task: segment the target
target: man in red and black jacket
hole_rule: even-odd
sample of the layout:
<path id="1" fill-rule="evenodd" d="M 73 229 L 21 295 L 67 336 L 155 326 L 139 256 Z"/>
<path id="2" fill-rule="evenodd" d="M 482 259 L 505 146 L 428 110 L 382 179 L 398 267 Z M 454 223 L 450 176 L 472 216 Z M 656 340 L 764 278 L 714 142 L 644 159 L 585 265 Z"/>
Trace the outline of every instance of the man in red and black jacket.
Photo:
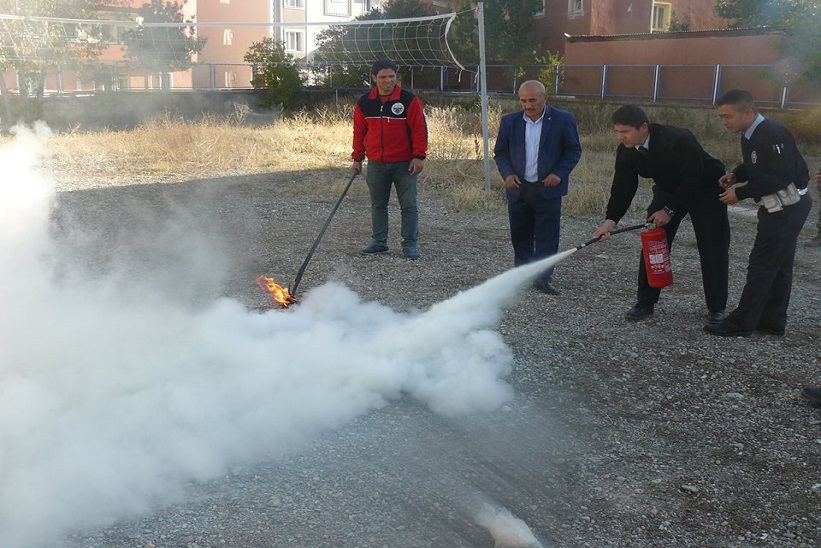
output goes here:
<path id="1" fill-rule="evenodd" d="M 372 65 L 371 74 L 375 87 L 357 101 L 354 112 L 352 161 L 351 170 L 361 173 L 363 160 L 367 157 L 368 163 L 366 178 L 371 200 L 372 242 L 361 251 L 367 254 L 388 252 L 388 205 L 392 184 L 395 188 L 401 211 L 401 232 L 403 253 L 406 258 L 419 259 L 418 239 L 417 176 L 423 169 L 427 151 L 427 128 L 422 104 L 419 98 L 399 85 L 396 74 L 398 66 L 391 60 L 378 60 Z"/>

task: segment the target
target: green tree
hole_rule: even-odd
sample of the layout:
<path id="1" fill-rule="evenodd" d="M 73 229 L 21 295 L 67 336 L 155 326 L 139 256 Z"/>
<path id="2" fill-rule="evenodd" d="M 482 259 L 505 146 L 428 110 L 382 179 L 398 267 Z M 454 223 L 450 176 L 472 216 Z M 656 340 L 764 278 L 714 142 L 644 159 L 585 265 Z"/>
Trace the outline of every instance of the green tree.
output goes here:
<path id="1" fill-rule="evenodd" d="M 3 97 L 3 125 L 8 126 L 16 116 L 28 121 L 40 117 L 47 73 L 51 70 L 66 68 L 78 69 L 92 65 L 107 44 L 102 26 L 85 23 L 73 24 L 54 22 L 35 21 L 28 19 L 5 19 L 3 31 L 0 35 L 0 72 L 14 70 L 18 76 L 21 86 L 19 101 L 21 105 L 20 113 L 13 113 L 10 95 L 4 79 L 0 77 L 0 93 Z M 93 18 L 98 3 L 94 0 L 0 0 L 0 13 L 12 16 L 61 18 L 82 20 Z"/>
<path id="2" fill-rule="evenodd" d="M 428 16 L 437 14 L 431 5 L 420 0 L 391 0 L 381 9 L 374 9 L 371 13 L 375 11 L 382 13 L 381 19 L 397 19 Z"/>
<path id="3" fill-rule="evenodd" d="M 381 51 L 383 56 L 397 61 L 401 64 L 402 59 L 414 57 L 408 53 L 422 37 L 416 36 L 407 43 L 391 34 L 392 29 L 378 29 L 373 27 L 350 25 L 336 25 L 319 34 L 317 38 L 317 49 L 312 55 L 312 63 L 319 65 L 329 65 L 328 71 L 316 74 L 321 78 L 326 78 L 332 82 L 334 86 L 362 87 L 363 83 L 370 81 L 369 70 L 365 69 L 375 60 L 373 52 Z M 437 14 L 429 4 L 419 0 L 392 0 L 386 4 L 356 18 L 357 21 L 375 21 L 429 16 Z M 430 40 L 438 40 L 438 36 L 430 36 Z M 344 59 L 348 62 L 340 64 L 338 59 Z"/>
<path id="4" fill-rule="evenodd" d="M 256 88 L 265 90 L 265 102 L 269 105 L 277 105 L 281 103 L 286 107 L 292 106 L 302 90 L 302 80 L 297 66 L 292 55 L 286 53 L 284 43 L 269 37 L 259 42 L 254 42 L 244 56 L 244 61 L 252 65 L 253 73 L 252 85 Z"/>
<path id="5" fill-rule="evenodd" d="M 814 16 L 803 18 L 794 25 L 783 45 L 783 52 L 792 54 L 799 63 L 800 79 L 817 84 L 821 84 L 821 31 L 819 31 L 819 22 L 821 18 L 821 11 L 817 7 Z"/>
<path id="6" fill-rule="evenodd" d="M 721 17 L 731 20 L 730 25 L 735 28 L 758 27 L 775 27 L 787 30 L 805 17 L 818 16 L 818 10 L 819 4 L 818 0 L 717 0 L 716 11 Z"/>
<path id="7" fill-rule="evenodd" d="M 124 36 L 126 58 L 137 68 L 142 68 L 161 75 L 161 89 L 169 88 L 167 73 L 176 70 L 185 70 L 193 66 L 193 57 L 201 51 L 206 42 L 206 38 L 197 38 L 194 26 L 184 26 L 194 22 L 192 18 L 185 20 L 182 11 L 182 4 L 160 0 L 152 0 L 137 10 L 139 24 L 136 29 L 125 31 Z M 180 26 L 164 27 L 151 27 L 149 23 L 178 23 Z"/>
<path id="8" fill-rule="evenodd" d="M 671 19 L 670 24 L 668 30 L 669 32 L 686 31 L 690 30 L 691 26 L 691 22 L 689 16 L 685 15 L 683 18 L 679 19 L 676 12 L 674 10 L 671 15 Z"/>
<path id="9" fill-rule="evenodd" d="M 538 69 L 533 77 L 543 83 L 546 87 L 549 95 L 556 87 L 557 81 L 564 77 L 563 72 L 561 68 L 564 64 L 564 58 L 560 54 L 553 52 L 547 52 L 545 53 L 536 53 L 534 59 L 537 64 L 543 66 Z"/>
<path id="10" fill-rule="evenodd" d="M 784 75 L 789 79 L 821 83 L 821 32 L 818 25 L 821 20 L 821 0 L 718 0 L 716 6 L 717 13 L 724 18 L 731 20 L 731 27 L 741 28 L 748 27 L 770 27 L 783 30 L 787 35 L 780 45 L 780 49 L 784 56 L 793 60 L 792 75 Z"/>
<path id="11" fill-rule="evenodd" d="M 457 14 L 452 24 L 449 41 L 450 46 L 456 58 L 463 64 L 477 64 L 479 60 L 478 54 L 479 50 L 478 37 L 478 25 L 476 17 L 476 2 L 469 0 L 454 0 L 453 9 Z"/>
<path id="12" fill-rule="evenodd" d="M 521 65 L 534 64 L 536 51 L 541 50 L 536 34 L 536 23 L 534 15 L 543 10 L 543 0 L 486 0 L 484 6 L 485 48 L 488 63 Z M 477 2 L 469 0 L 456 0 L 454 10 L 460 13 L 453 26 L 451 46 L 459 62 L 475 64 L 479 61 L 478 22 L 475 16 L 468 11 L 477 8 Z"/>

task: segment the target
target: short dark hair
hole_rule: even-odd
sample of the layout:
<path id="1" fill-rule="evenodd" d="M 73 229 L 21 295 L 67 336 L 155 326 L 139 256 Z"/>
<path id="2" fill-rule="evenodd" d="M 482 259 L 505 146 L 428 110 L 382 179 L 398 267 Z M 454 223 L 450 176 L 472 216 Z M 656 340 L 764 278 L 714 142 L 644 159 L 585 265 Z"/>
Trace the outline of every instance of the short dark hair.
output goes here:
<path id="1" fill-rule="evenodd" d="M 720 96 L 716 101 L 716 106 L 730 105 L 734 106 L 737 110 L 746 111 L 749 107 L 753 112 L 757 112 L 757 108 L 753 96 L 749 91 L 742 89 L 733 89 Z"/>
<path id="2" fill-rule="evenodd" d="M 649 119 L 646 113 L 639 107 L 635 105 L 625 105 L 616 110 L 611 117 L 612 123 L 615 125 L 627 125 L 638 129 L 645 123 L 649 125 Z"/>
<path id="3" fill-rule="evenodd" d="M 374 62 L 371 68 L 371 75 L 375 76 L 382 70 L 386 69 L 390 69 L 394 71 L 394 72 L 398 72 L 398 65 L 394 61 L 387 59 L 381 59 Z"/>

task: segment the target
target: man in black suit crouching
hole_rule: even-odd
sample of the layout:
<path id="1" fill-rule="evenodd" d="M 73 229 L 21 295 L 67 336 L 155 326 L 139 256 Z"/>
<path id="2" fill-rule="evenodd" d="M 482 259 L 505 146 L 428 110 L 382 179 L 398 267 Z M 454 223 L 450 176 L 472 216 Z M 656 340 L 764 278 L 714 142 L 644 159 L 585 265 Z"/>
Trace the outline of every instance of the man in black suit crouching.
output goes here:
<path id="1" fill-rule="evenodd" d="M 612 117 L 615 132 L 620 142 L 616 152 L 615 171 L 605 219 L 592 235 L 606 240 L 629 208 L 637 190 L 639 176 L 653 179 L 653 197 L 647 209 L 648 222 L 666 230 L 668 245 L 671 246 L 681 221 L 689 213 L 695 234 L 700 258 L 703 287 L 708 311 L 707 322 L 717 324 L 724 319 L 728 293 L 728 280 L 730 231 L 726 206 L 718 199 L 722 190 L 717 181 L 725 174 L 725 166 L 706 152 L 690 131 L 673 126 L 651 123 L 643 110 L 636 105 L 627 105 L 616 110 Z M 643 256 L 639 264 L 637 303 L 623 315 L 630 321 L 642 320 L 652 315 L 660 294 L 660 289 L 651 287 L 648 282 Z"/>

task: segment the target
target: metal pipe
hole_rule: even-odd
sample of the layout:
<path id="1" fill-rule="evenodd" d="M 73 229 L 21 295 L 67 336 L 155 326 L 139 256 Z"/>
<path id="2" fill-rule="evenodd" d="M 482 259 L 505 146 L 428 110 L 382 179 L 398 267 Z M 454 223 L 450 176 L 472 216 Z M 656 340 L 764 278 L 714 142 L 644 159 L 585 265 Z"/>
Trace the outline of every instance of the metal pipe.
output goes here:
<path id="1" fill-rule="evenodd" d="M 715 68 L 713 80 L 712 100 L 712 104 L 715 105 L 718 97 L 720 88 L 721 80 L 721 64 L 716 64 Z"/>
<path id="2" fill-rule="evenodd" d="M 289 289 L 289 294 L 294 297 L 300 281 L 308 264 L 319 244 L 321 239 L 329 226 L 332 220 L 341 203 L 359 172 L 355 171 L 351 176 L 324 224 L 314 242 L 299 270 L 293 284 Z"/>
<path id="3" fill-rule="evenodd" d="M 654 103 L 658 101 L 660 82 L 660 65 L 656 64 L 654 67 L 653 82 L 653 99 L 652 99 Z"/>
<path id="4" fill-rule="evenodd" d="M 481 112 L 483 139 L 483 143 L 485 186 L 485 191 L 490 192 L 491 186 L 490 150 L 489 145 L 489 121 L 488 104 L 487 81 L 486 49 L 485 34 L 484 7 L 484 2 L 480 1 L 477 6 L 479 49 L 480 62 L 479 67 L 480 72 L 479 76 L 481 107 Z"/>
<path id="5" fill-rule="evenodd" d="M 644 223 L 635 225 L 611 231 L 609 235 L 614 235 L 620 233 L 649 227 L 652 223 L 648 223 Z M 575 247 L 576 250 L 579 250 L 592 244 L 597 242 L 601 239 L 601 236 L 597 237 Z"/>

